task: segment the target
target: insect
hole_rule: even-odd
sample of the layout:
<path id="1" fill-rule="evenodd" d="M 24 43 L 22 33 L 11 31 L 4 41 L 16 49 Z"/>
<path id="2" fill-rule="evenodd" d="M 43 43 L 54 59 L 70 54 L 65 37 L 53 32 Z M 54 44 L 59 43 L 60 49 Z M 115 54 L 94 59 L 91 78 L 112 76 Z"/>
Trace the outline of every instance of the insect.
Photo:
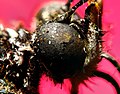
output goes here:
<path id="1" fill-rule="evenodd" d="M 64 3 L 54 2 L 52 2 L 46 5 L 45 8 L 43 5 L 43 8 L 38 12 L 36 18 L 40 21 L 41 19 L 43 23 L 44 22 L 54 19 L 58 14 L 62 14 L 66 12 L 70 9 L 70 4 L 72 1 L 73 0 L 68 0 L 68 1 L 64 6 Z"/>
<path id="2" fill-rule="evenodd" d="M 37 87 L 38 89 L 39 79 L 44 72 L 45 74 L 53 79 L 55 83 L 62 83 L 64 79 L 68 78 L 73 79 L 79 75 L 86 75 L 84 78 L 80 77 L 80 79 L 87 79 L 87 77 L 90 77 L 95 75 L 99 77 L 103 78 L 110 82 L 115 88 L 118 94 L 120 93 L 119 90 L 120 88 L 117 82 L 108 74 L 96 70 L 97 66 L 97 65 L 102 58 L 106 58 L 108 60 L 116 67 L 119 72 L 120 68 L 116 60 L 112 57 L 106 53 L 102 52 L 102 41 L 101 39 L 103 34 L 100 28 L 101 26 L 100 20 L 101 20 L 100 16 L 99 16 L 102 9 L 100 4 L 95 0 L 96 1 L 84 0 L 80 0 L 76 5 L 71 8 L 70 9 L 70 4 L 73 0 L 69 0 L 65 6 L 65 11 L 61 8 L 59 9 L 63 11 L 64 12 L 59 13 L 59 12 L 53 16 L 49 15 L 49 17 L 47 20 L 43 18 L 41 20 L 42 23 L 38 24 L 37 28 L 33 34 L 28 33 L 26 29 L 20 28 L 16 31 L 9 28 L 4 28 L 1 24 L 0 31 L 0 86 L 2 87 L 0 90 L 1 93 L 32 94 L 37 94 L 38 92 Z M 75 13 L 76 9 L 82 5 L 87 2 L 91 3 L 90 4 L 86 9 L 85 11 L 85 15 L 84 19 L 83 19 L 79 17 Z M 77 94 L 77 91 L 71 90 L 71 94 Z M 43 10 L 42 12 L 43 12 L 47 10 Z"/>

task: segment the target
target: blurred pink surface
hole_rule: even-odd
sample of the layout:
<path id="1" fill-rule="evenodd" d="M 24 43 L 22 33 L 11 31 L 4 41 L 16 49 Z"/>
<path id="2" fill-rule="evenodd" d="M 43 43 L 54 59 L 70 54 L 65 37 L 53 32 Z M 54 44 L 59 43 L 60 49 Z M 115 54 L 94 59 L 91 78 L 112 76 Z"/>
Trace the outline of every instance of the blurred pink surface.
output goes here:
<path id="1" fill-rule="evenodd" d="M 27 0 L 0 0 L 0 23 L 3 23 L 6 27 L 10 27 L 14 28 L 18 26 L 18 23 L 22 23 L 26 29 L 32 29 L 32 28 L 31 24 L 34 22 L 34 18 L 36 11 L 37 13 L 38 8 L 40 8 L 45 4 L 49 2 L 50 0 Z M 102 26 L 103 24 L 103 30 L 107 32 L 103 38 L 104 41 L 105 39 L 105 43 L 103 44 L 104 50 L 105 51 L 109 53 L 120 63 L 120 36 L 119 38 L 120 32 L 120 25 L 119 27 L 120 21 L 120 11 L 119 13 L 120 5 L 119 7 L 120 1 L 118 0 L 114 0 L 116 1 L 110 0 L 103 0 L 103 11 L 104 9 L 103 16 L 103 21 Z M 78 88 L 79 94 L 106 94 L 104 93 L 111 94 L 116 94 L 115 88 L 110 83 L 103 79 L 98 77 L 92 77 L 85 81 L 88 87 L 86 87 L 83 83 L 79 84 L 79 90 Z M 44 75 L 43 75 L 40 82 L 39 89 L 40 94 L 70 94 L 71 86 L 72 88 L 71 83 L 69 80 L 69 79 L 64 80 L 63 86 L 62 90 L 60 84 L 54 85 L 54 83 L 49 78 Z M 119 84 L 120 86 L 120 73 L 115 69 L 111 63 L 104 59 L 98 64 L 98 70 L 100 70 L 111 75 L 113 77 L 114 77 Z M 79 12 L 83 17 L 85 8 L 84 6 L 80 8 L 76 11 Z M 77 0 L 75 0 L 72 4 L 76 3 Z M 65 0 L 60 0 L 63 1 L 67 1 Z M 57 0 L 52 0 L 55 1 Z M 91 88 L 88 88 L 89 87 Z"/>

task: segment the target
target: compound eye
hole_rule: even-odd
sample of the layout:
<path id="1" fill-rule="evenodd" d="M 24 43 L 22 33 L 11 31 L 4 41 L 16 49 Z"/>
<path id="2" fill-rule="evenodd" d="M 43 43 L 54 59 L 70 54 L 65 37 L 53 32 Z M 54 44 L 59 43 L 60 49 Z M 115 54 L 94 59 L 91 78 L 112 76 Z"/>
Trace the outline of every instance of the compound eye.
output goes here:
<path id="1" fill-rule="evenodd" d="M 37 29 L 39 33 L 38 36 L 37 40 L 36 40 L 35 44 L 37 44 L 37 50 L 39 54 L 38 59 L 39 57 L 52 72 L 56 72 L 54 74 L 63 76 L 69 74 L 67 70 L 71 73 L 75 72 L 73 71 L 81 67 L 83 67 L 85 56 L 85 54 L 83 50 L 84 46 L 84 42 L 80 37 L 79 33 L 73 28 L 66 24 L 60 23 L 56 23 L 52 22 L 54 23 L 49 23 L 44 25 L 39 29 Z"/>

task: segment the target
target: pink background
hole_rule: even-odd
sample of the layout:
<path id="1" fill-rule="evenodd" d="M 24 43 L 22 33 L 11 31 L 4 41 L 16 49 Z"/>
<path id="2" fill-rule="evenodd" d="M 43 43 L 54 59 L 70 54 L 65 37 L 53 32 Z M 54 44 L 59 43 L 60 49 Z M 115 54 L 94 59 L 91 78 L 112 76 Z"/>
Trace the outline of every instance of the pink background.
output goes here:
<path id="1" fill-rule="evenodd" d="M 35 23 L 35 19 L 34 17 L 39 8 L 40 8 L 45 4 L 49 2 L 50 0 L 8 0 L 0 0 L 0 23 L 4 24 L 5 27 L 10 27 L 14 28 L 18 27 L 19 23 L 23 24 L 25 28 L 29 29 L 29 30 L 33 31 L 35 27 L 35 25 L 32 25 Z M 120 35 L 120 25 L 119 27 L 120 21 L 120 11 L 119 13 L 120 7 L 120 1 L 118 0 L 103 0 L 103 23 L 103 29 L 106 33 L 103 38 L 105 41 L 103 45 L 105 51 L 109 53 L 120 63 Z M 92 77 L 85 81 L 88 87 L 86 87 L 83 83 L 79 84 L 79 94 L 106 94 L 104 93 L 111 94 L 116 94 L 115 88 L 110 83 L 103 79 L 98 77 Z M 64 81 L 62 90 L 60 87 L 62 86 L 60 84 L 54 85 L 54 84 L 49 78 L 44 75 L 43 76 L 41 79 L 39 89 L 40 94 L 70 94 L 71 84 L 69 80 L 67 79 Z M 113 77 L 114 77 L 119 84 L 120 87 L 120 73 L 115 69 L 111 63 L 104 59 L 98 64 L 98 70 L 100 70 L 111 75 Z M 83 16 L 85 8 L 84 6 L 78 9 L 80 10 L 76 11 L 78 12 Z M 72 3 L 74 4 L 77 0 L 76 0 Z M 67 1 L 65 0 L 60 0 L 63 1 Z M 50 1 L 54 1 L 56 0 L 52 0 Z"/>

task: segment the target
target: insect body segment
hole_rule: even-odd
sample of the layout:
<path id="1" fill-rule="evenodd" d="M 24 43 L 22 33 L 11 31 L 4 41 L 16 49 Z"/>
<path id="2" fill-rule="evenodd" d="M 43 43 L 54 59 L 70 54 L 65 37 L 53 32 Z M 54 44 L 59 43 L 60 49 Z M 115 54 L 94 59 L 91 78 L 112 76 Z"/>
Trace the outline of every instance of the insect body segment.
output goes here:
<path id="1" fill-rule="evenodd" d="M 70 27 L 75 29 L 80 35 L 80 41 L 84 41 L 83 42 L 84 47 L 82 48 L 84 53 L 81 53 L 85 56 L 84 57 L 80 57 L 80 59 L 84 59 L 84 64 L 82 63 L 80 64 L 83 64 L 85 69 L 89 67 L 93 62 L 95 66 L 103 57 L 104 57 L 111 61 L 111 62 L 115 62 L 114 61 L 109 55 L 108 58 L 106 56 L 102 56 L 102 47 L 101 42 L 102 44 L 101 38 L 102 33 L 100 29 L 101 27 L 101 20 L 102 10 L 101 6 L 97 6 L 100 5 L 102 5 L 95 1 L 90 4 L 87 8 L 85 12 L 85 16 L 84 19 L 71 20 L 71 15 L 73 15 L 73 14 L 77 8 L 83 4 L 83 2 L 87 2 L 87 0 L 83 1 L 81 0 L 67 12 L 63 14 L 59 15 L 52 20 L 48 21 L 48 23 L 46 23 L 46 28 L 43 28 L 47 31 L 49 25 L 50 23 L 52 28 L 53 27 L 58 23 L 63 24 L 69 24 Z M 108 75 L 104 73 L 101 74 L 104 74 L 103 77 L 105 79 L 112 83 L 115 87 L 117 87 L 116 89 L 118 93 L 119 94 L 119 85 L 117 85 L 117 83 L 113 78 Z M 56 58 L 52 58 L 53 61 L 55 61 L 57 70 L 58 68 L 63 69 L 60 67 L 59 68 L 59 63 L 56 62 L 59 62 L 54 59 Z M 94 71 L 96 70 L 91 70 L 93 71 L 93 74 L 95 74 L 100 77 L 102 77 L 103 76 L 99 74 L 102 73 L 97 71 L 95 73 Z M 49 59 L 48 61 L 49 63 L 45 63 L 46 69 L 49 65 L 50 61 Z M 57 43 L 59 41 L 56 38 L 56 44 L 53 46 L 61 44 Z M 60 75 L 64 74 L 62 70 L 58 73 L 60 73 Z M 61 61 L 60 60 L 59 58 L 62 56 L 57 56 L 57 60 Z M 48 29 L 49 32 L 53 32 L 57 31 L 53 29 L 54 30 L 49 31 Z M 105 77 L 111 78 L 113 80 L 109 80 Z M 43 27 L 42 29 L 37 32 L 42 32 Z M 54 62 L 51 62 L 51 65 L 54 65 Z M 61 78 L 58 74 L 56 77 Z M 76 61 L 74 61 L 74 66 L 76 63 Z M 44 57 L 48 56 L 47 55 L 46 53 Z M 51 44 L 53 42 L 47 42 Z M 43 49 L 46 49 L 50 47 L 47 47 Z M 54 77 L 55 76 L 54 74 L 55 70 L 53 72 Z M 48 36 L 44 37 L 47 39 Z M 61 40 L 64 39 L 63 36 Z M 73 49 L 71 49 L 71 53 L 72 52 Z M 70 54 L 68 53 L 66 54 L 68 54 L 67 56 Z M 52 56 L 56 56 L 55 54 Z M 64 79 L 65 76 L 62 77 Z M 64 59 L 65 57 L 61 58 Z M 45 60 L 48 59 L 47 57 Z M 52 70 L 51 68 L 49 71 Z M 61 31 L 62 30 L 58 31 L 61 32 Z M 64 31 L 63 35 L 65 33 Z M 43 42 L 43 43 L 47 44 L 44 42 Z M 55 52 L 53 51 L 52 51 L 53 53 Z M 73 59 L 72 56 L 71 59 Z M 55 69 L 55 67 L 52 68 Z M 69 74 L 70 73 L 66 74 L 69 75 Z M 45 34 L 40 34 L 43 35 Z M 56 47 L 51 47 L 54 48 Z M 78 55 L 77 51 L 76 52 Z M 59 80 L 61 81 L 60 78 Z M 45 47 L 44 45 L 43 47 Z M 116 61 L 115 63 L 117 63 Z M 58 63 L 58 67 L 57 66 Z M 118 65 L 117 67 L 119 67 Z M 66 27 L 67 29 L 67 26 Z M 73 32 L 74 34 L 74 31 Z M 70 61 L 70 58 L 69 59 Z M 80 67 L 79 68 L 80 70 Z M 71 76 L 72 78 L 72 75 Z M 55 79 L 56 81 L 56 78 Z"/>
<path id="2" fill-rule="evenodd" d="M 53 2 L 44 7 L 38 12 L 37 16 L 36 16 L 38 21 L 42 20 L 42 22 L 45 22 L 53 19 L 57 16 L 61 14 L 63 14 L 69 10 L 70 6 L 70 4 L 72 0 L 68 1 L 64 6 L 64 2 L 63 4 L 58 2 Z"/>
<path id="3" fill-rule="evenodd" d="M 24 29 L 19 29 L 17 34 L 16 30 L 15 32 L 14 30 L 8 28 L 4 28 L 2 31 L 1 36 L 1 40 L 0 43 L 1 41 L 0 51 L 1 49 L 0 54 L 0 81 L 5 83 L 5 84 L 1 86 L 1 88 L 0 92 L 5 93 L 16 93 L 20 94 L 18 93 L 23 92 L 19 89 L 25 87 L 26 87 L 28 83 L 28 77 L 27 79 L 28 73 L 29 60 L 31 56 L 30 51 L 31 49 L 30 45 L 30 41 L 27 40 L 30 40 L 30 36 L 29 35 L 29 39 L 24 39 L 27 38 L 27 34 L 28 35 Z M 11 32 L 11 30 L 12 30 L 12 34 L 15 35 L 17 35 L 13 37 L 8 33 Z"/>

